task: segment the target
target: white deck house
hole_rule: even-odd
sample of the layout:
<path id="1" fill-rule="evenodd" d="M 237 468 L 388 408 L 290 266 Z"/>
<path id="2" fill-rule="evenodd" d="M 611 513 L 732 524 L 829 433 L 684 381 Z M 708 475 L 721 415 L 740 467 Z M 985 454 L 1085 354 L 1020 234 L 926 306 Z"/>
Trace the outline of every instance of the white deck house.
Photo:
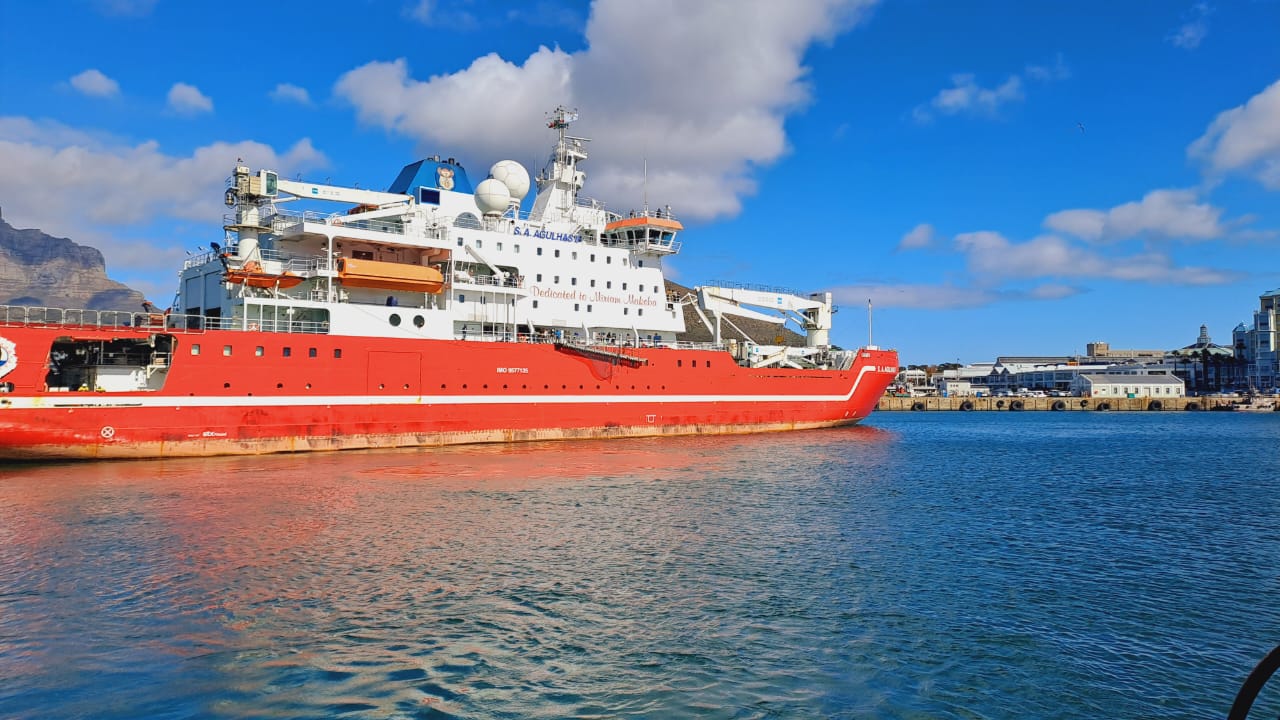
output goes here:
<path id="1" fill-rule="evenodd" d="M 1109 398 L 1143 397 L 1160 398 L 1170 398 L 1183 397 L 1185 393 L 1184 381 L 1179 377 L 1168 375 L 1134 375 L 1099 373 L 1080 373 L 1072 382 L 1072 393 L 1084 397 Z"/>

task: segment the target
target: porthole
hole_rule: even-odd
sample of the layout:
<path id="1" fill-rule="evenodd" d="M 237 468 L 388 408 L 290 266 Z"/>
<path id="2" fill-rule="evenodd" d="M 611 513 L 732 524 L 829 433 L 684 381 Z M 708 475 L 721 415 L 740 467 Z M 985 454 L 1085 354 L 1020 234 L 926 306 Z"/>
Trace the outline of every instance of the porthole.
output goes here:
<path id="1" fill-rule="evenodd" d="M 282 389 L 283 387 L 283 383 L 277 383 L 276 388 L 278 389 Z"/>
<path id="2" fill-rule="evenodd" d="M 380 383 L 378 386 L 378 389 L 381 390 L 385 389 L 385 385 Z"/>
<path id="3" fill-rule="evenodd" d="M 232 385 L 228 382 L 224 382 L 224 389 L 229 389 L 231 386 Z"/>
<path id="4" fill-rule="evenodd" d="M 425 324 L 425 320 L 423 316 L 419 315 L 415 315 L 413 323 L 417 328 L 422 328 Z"/>
<path id="5" fill-rule="evenodd" d="M 312 384 L 310 383 L 306 383 L 304 388 L 309 390 L 312 388 Z"/>
<path id="6" fill-rule="evenodd" d="M 401 323 L 401 318 L 399 314 L 395 313 L 390 315 L 389 320 L 390 325 L 394 327 L 398 327 Z"/>

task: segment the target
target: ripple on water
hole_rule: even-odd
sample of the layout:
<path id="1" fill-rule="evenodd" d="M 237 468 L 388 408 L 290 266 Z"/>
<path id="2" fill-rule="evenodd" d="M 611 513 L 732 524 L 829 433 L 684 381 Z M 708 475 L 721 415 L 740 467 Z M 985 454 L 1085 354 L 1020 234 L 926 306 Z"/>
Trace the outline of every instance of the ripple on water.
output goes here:
<path id="1" fill-rule="evenodd" d="M 158 462 L 22 468 L 0 480 L 0 630 L 0 715 L 231 717 L 816 717 L 955 718 L 1221 717 L 1245 674 L 1276 640 L 1280 619 L 1277 512 L 1280 453 L 1258 453 L 1280 439 L 1274 419 L 1169 413 L 877 414 L 874 427 L 734 438 L 698 438 Z"/>

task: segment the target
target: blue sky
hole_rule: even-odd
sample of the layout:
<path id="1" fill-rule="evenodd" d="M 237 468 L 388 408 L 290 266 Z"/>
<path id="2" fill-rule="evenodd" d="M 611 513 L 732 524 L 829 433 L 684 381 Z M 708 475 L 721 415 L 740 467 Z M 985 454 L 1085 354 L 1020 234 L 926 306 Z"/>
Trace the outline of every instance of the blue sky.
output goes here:
<path id="1" fill-rule="evenodd" d="M 170 0 L 95 0 L 42 4 L 0 0 L 0 204 L 7 222 L 64 236 L 103 250 L 110 274 L 166 305 L 185 252 L 221 239 L 222 189 L 237 157 L 311 180 L 385 188 L 403 165 L 427 154 L 455 155 L 477 179 L 495 160 L 510 158 L 540 168 L 552 141 L 544 115 L 562 102 L 582 111 L 574 130 L 593 139 L 585 192 L 622 211 L 641 205 L 647 163 L 649 200 L 671 206 L 688 227 L 669 274 L 686 285 L 730 281 L 834 292 L 841 306 L 833 341 L 850 346 L 866 341 L 866 299 L 875 300 L 875 342 L 899 348 L 903 363 L 989 360 L 1000 354 L 1070 354 L 1099 339 L 1118 347 L 1170 348 L 1192 343 L 1202 323 L 1223 344 L 1280 278 L 1280 2 L 980 2 L 836 0 L 638 1 L 375 0 L 346 3 L 181 3 Z"/>

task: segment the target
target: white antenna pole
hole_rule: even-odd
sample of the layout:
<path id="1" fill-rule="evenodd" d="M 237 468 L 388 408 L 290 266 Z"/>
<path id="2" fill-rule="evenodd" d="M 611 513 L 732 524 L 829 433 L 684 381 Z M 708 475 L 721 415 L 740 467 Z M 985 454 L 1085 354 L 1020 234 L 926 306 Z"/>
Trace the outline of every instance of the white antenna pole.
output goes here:
<path id="1" fill-rule="evenodd" d="M 872 300 L 868 298 L 867 306 L 868 316 L 868 345 L 869 347 L 873 345 L 872 336 Z"/>
<path id="2" fill-rule="evenodd" d="M 644 164 L 643 187 L 643 194 L 644 214 L 647 218 L 648 214 L 647 182 L 647 157 L 644 157 Z"/>

